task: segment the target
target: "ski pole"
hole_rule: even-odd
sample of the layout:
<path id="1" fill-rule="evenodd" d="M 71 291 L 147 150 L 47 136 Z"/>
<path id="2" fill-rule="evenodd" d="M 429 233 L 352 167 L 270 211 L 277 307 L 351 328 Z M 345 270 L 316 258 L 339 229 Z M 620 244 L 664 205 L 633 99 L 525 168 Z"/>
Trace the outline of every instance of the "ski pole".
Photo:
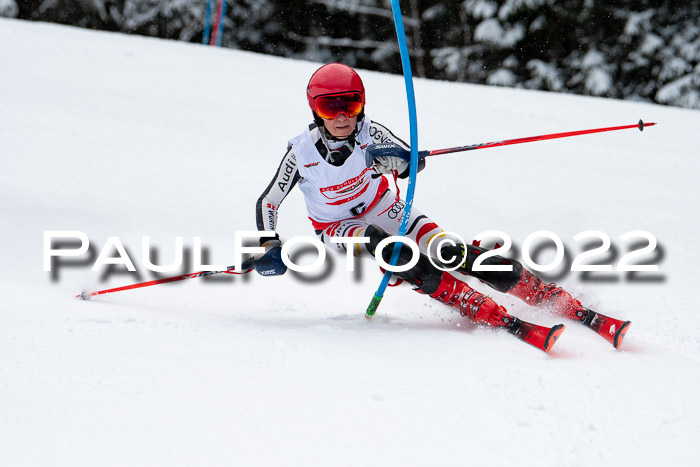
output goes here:
<path id="1" fill-rule="evenodd" d="M 449 148 L 432 150 L 424 150 L 418 152 L 418 159 L 423 161 L 426 157 L 480 149 L 539 141 L 596 133 L 619 130 L 637 128 L 641 131 L 646 127 L 656 125 L 656 123 L 644 123 L 641 119 L 637 124 L 593 129 L 573 131 L 534 136 L 491 142 L 474 144 Z M 366 156 L 367 164 L 369 168 L 373 163 L 375 158 L 379 156 L 396 156 L 410 162 L 410 151 L 399 148 L 394 143 L 381 143 L 369 147 Z"/>
<path id="2" fill-rule="evenodd" d="M 139 283 L 120 287 L 91 292 L 84 290 L 75 297 L 84 300 L 89 300 L 94 296 L 126 290 L 139 288 L 189 279 L 223 273 L 232 274 L 246 274 L 254 269 L 254 260 L 251 258 L 241 264 L 242 271 L 235 271 L 235 266 L 229 266 L 226 270 L 218 271 L 203 271 L 177 276 L 156 280 Z"/>
<path id="3" fill-rule="evenodd" d="M 640 119 L 637 124 L 611 127 L 566 132 L 518 138 L 493 142 L 475 144 L 450 148 L 420 151 L 419 154 L 419 159 L 424 159 L 425 157 L 466 151 L 531 142 L 575 136 L 603 132 L 637 128 L 641 131 L 646 127 L 655 125 L 657 123 L 645 123 Z"/>

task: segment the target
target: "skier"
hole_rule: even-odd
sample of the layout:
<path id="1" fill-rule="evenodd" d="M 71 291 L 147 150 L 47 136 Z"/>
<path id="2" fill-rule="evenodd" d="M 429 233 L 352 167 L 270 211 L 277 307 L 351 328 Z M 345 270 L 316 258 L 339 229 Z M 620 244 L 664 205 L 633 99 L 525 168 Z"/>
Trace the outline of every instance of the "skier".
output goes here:
<path id="1" fill-rule="evenodd" d="M 350 67 L 337 63 L 321 66 L 311 77 L 307 87 L 307 98 L 314 122 L 303 132 L 289 141 L 287 151 L 271 182 L 256 203 L 257 230 L 276 231 L 278 207 L 297 183 L 303 193 L 309 218 L 320 240 L 330 249 L 342 251 L 352 247 L 354 256 L 374 255 L 380 241 L 398 232 L 406 203 L 391 191 L 385 174 L 405 179 L 409 172 L 409 162 L 386 151 L 373 158 L 371 148 L 376 144 L 393 143 L 398 151 L 408 150 L 409 146 L 388 129 L 365 114 L 365 88 L 359 75 Z M 482 264 L 512 265 L 512 271 L 484 272 L 473 271 L 474 260 L 488 250 L 476 245 L 443 247 L 443 258 L 452 258 L 450 262 L 439 261 L 435 244 L 431 239 L 446 235 L 437 223 L 413 207 L 410 214 L 406 236 L 419 246 L 421 253 L 417 264 L 408 271 L 394 274 L 418 291 L 459 310 L 461 314 L 475 322 L 506 329 L 520 338 L 548 352 L 564 328 L 563 324 L 548 328 L 527 323 L 508 314 L 506 309 L 451 274 L 438 268 L 428 259 L 428 255 L 444 267 L 459 266 L 455 272 L 478 278 L 497 291 L 510 294 L 530 305 L 544 307 L 559 315 L 581 322 L 595 329 L 618 348 L 630 323 L 612 319 L 588 309 L 561 287 L 544 282 L 513 259 L 497 256 L 488 257 Z M 259 239 L 266 252 L 255 257 L 254 269 L 264 276 L 284 274 L 287 268 L 282 261 L 279 235 Z M 370 242 L 363 244 L 336 243 L 331 240 L 338 237 L 368 237 Z M 398 265 L 406 264 L 414 255 L 405 243 L 400 252 Z M 385 261 L 389 261 L 393 248 L 389 247 L 380 252 Z M 422 170 L 426 164 L 423 159 L 417 169 Z"/>

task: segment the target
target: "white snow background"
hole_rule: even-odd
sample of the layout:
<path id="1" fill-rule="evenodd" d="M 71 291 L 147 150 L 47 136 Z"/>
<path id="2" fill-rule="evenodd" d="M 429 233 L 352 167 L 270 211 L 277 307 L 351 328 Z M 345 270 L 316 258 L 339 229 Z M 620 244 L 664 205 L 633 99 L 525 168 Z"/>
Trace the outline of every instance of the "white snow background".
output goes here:
<path id="1" fill-rule="evenodd" d="M 644 131 L 627 130 L 434 157 L 418 178 L 415 206 L 444 227 L 469 239 L 481 231 L 499 229 L 513 237 L 515 256 L 528 233 L 549 229 L 563 239 L 568 255 L 557 281 L 598 311 L 633 323 L 620 352 L 592 331 L 469 281 L 522 319 L 548 326 L 563 322 L 568 328 L 548 355 L 502 331 L 471 325 L 455 311 L 403 287 L 388 290 L 375 318 L 367 321 L 363 313 L 382 276 L 372 260 L 358 261 L 359 273 L 346 272 L 343 257 L 329 254 L 329 276 L 294 274 L 273 278 L 222 275 L 100 296 L 88 302 L 74 299 L 83 288 L 96 290 L 154 279 L 142 264 L 141 237 L 149 236 L 163 265 L 173 261 L 176 235 L 191 251 L 194 236 L 200 236 L 213 264 L 233 264 L 233 232 L 255 229 L 254 206 L 285 153 L 287 139 L 301 132 L 311 119 L 303 90 L 318 64 L 154 39 L 3 19 L 0 23 L 0 278 L 0 464 L 5 466 L 218 465 L 445 465 L 596 466 L 697 465 L 700 448 L 700 335 L 698 329 L 700 112 L 633 102 L 420 80 L 415 81 L 421 150 L 540 134 L 636 123 L 639 118 L 659 124 Z M 140 273 L 93 271 L 87 254 L 76 267 L 60 266 L 55 278 L 43 269 L 43 232 L 51 229 L 84 231 L 96 255 L 112 235 L 120 238 Z M 642 228 L 658 239 L 656 251 L 638 259 L 659 266 L 659 273 L 592 273 L 591 277 L 565 270 L 584 248 L 572 236 L 592 228 L 610 235 L 615 253 L 597 259 L 613 266 L 633 245 L 618 236 Z M 403 77 L 364 71 L 368 115 L 409 139 Z M 313 234 L 298 188 L 281 206 L 278 228 L 283 238 Z M 536 259 L 547 264 L 555 252 L 546 247 Z"/>

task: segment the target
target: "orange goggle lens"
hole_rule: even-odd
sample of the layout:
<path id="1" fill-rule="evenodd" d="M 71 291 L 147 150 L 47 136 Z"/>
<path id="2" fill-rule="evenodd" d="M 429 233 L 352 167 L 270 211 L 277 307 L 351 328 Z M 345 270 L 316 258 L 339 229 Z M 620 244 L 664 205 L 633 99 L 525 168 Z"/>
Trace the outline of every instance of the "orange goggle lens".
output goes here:
<path id="1" fill-rule="evenodd" d="M 363 110 L 360 93 L 353 93 L 333 96 L 320 96 L 315 99 L 316 109 L 317 115 L 326 120 L 331 120 L 335 118 L 342 112 L 349 118 L 357 116 Z"/>

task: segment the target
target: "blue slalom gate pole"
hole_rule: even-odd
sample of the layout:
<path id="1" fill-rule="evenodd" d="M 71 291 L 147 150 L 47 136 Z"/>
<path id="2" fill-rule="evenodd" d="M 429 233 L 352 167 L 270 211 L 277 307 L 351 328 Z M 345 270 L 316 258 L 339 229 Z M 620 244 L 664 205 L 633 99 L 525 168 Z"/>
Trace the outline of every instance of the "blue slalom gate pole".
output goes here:
<path id="1" fill-rule="evenodd" d="M 414 197 L 417 174 L 418 152 L 417 118 L 410 60 L 402 18 L 399 0 L 391 0 L 392 11 L 398 40 L 407 96 L 410 125 L 410 157 L 409 182 L 406 197 L 406 203 L 398 234 L 402 238 L 406 232 Z M 391 276 L 392 272 L 387 270 L 366 311 L 365 317 L 371 318 L 375 313 L 382 299 Z M 402 245 L 402 242 L 395 242 L 393 252 L 389 264 L 396 265 Z"/>
<path id="2" fill-rule="evenodd" d="M 207 45 L 209 44 L 211 29 L 211 16 L 212 2 L 215 0 L 207 0 L 206 10 L 205 15 L 205 19 L 203 35 L 202 44 Z"/>

